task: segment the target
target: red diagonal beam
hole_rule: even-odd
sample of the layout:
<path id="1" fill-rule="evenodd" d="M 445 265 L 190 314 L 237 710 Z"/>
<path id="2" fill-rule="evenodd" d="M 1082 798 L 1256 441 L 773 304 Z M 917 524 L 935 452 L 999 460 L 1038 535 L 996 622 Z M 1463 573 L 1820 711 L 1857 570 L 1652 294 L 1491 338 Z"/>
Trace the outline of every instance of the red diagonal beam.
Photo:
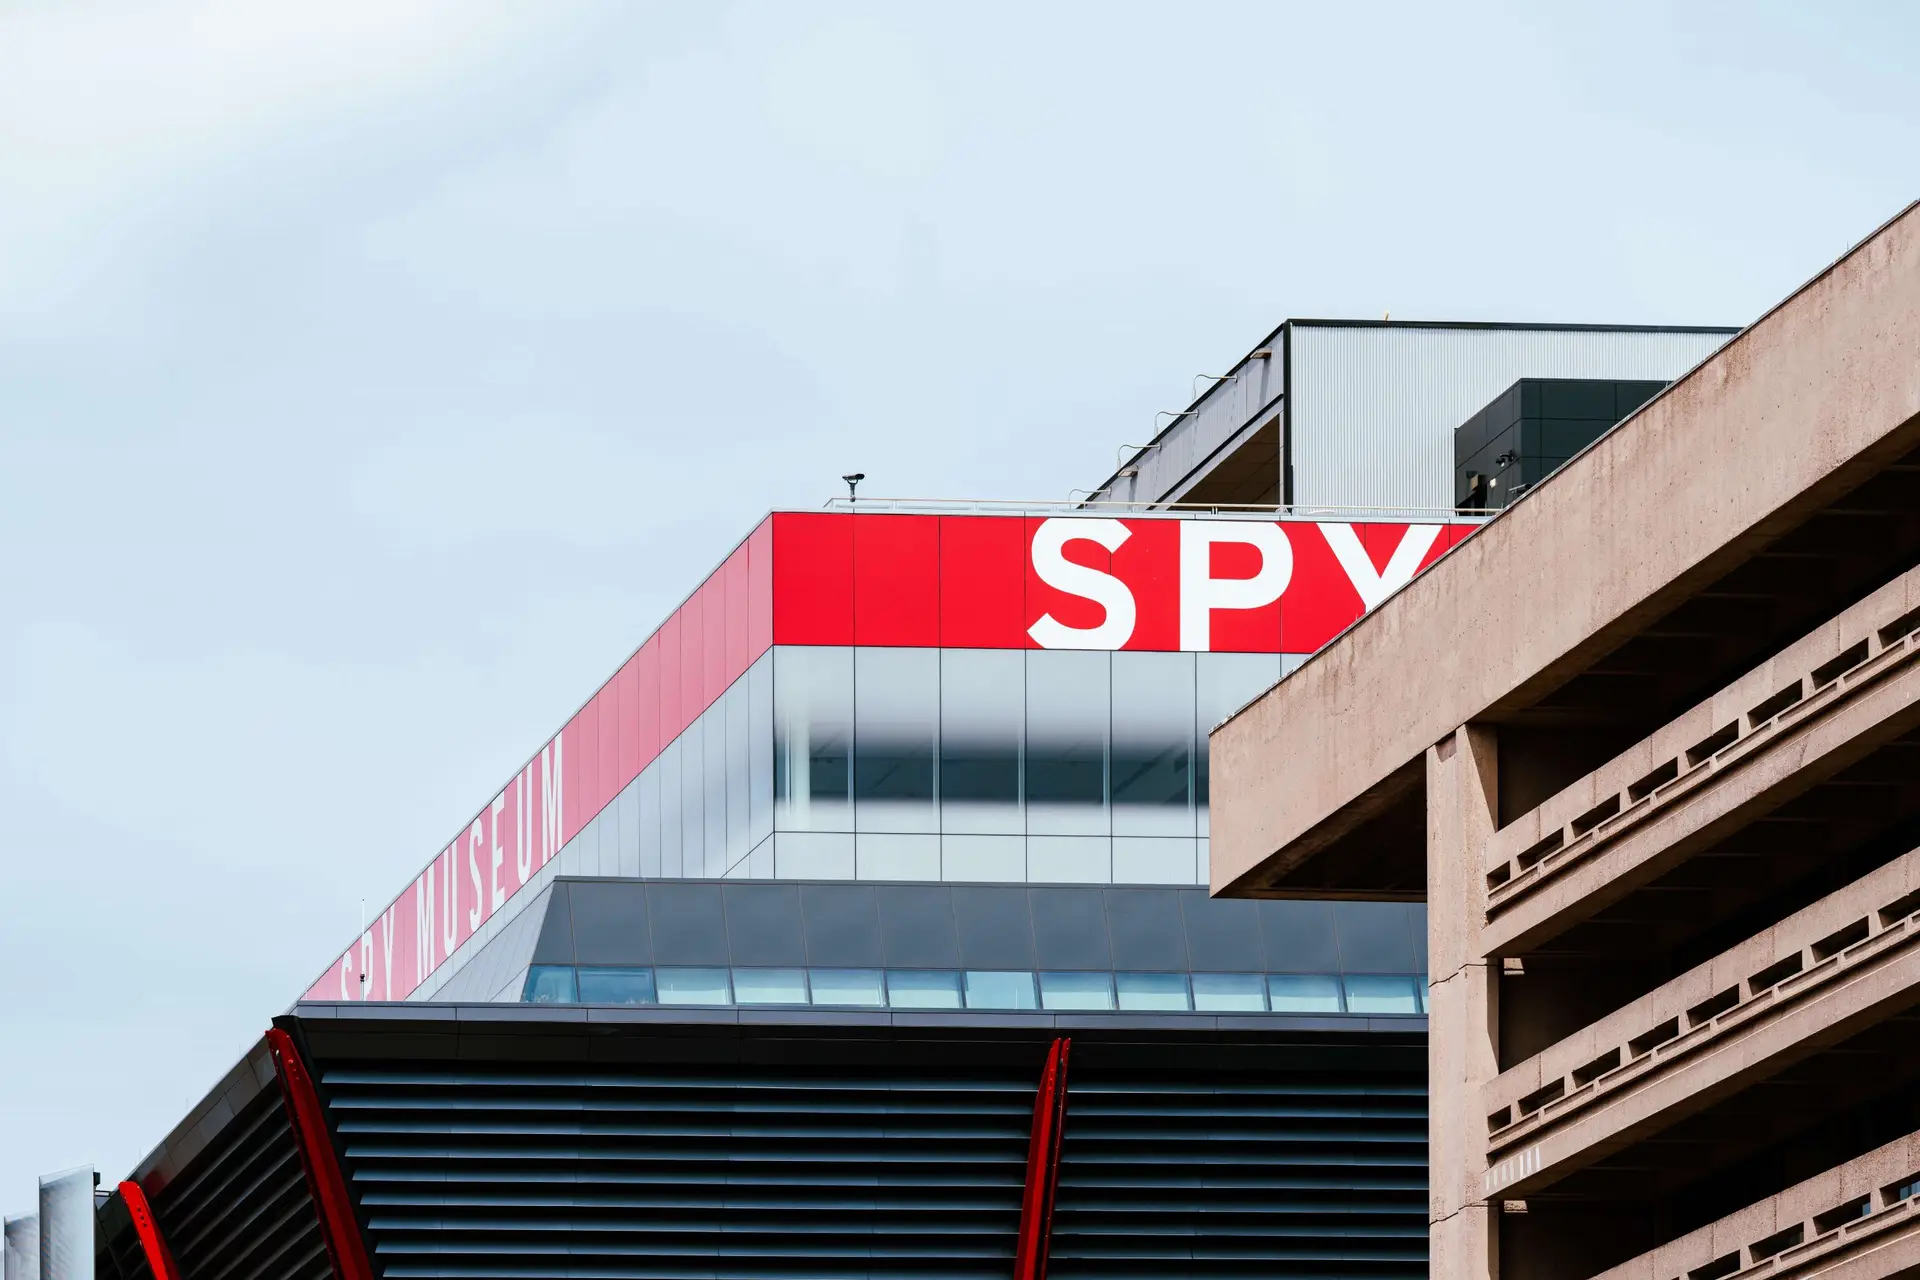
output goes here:
<path id="1" fill-rule="evenodd" d="M 269 1029 L 266 1035 L 311 1198 L 316 1208 L 335 1280 L 373 1280 L 365 1246 L 313 1082 L 292 1036 L 278 1027 Z"/>
<path id="2" fill-rule="evenodd" d="M 1065 1122 L 1070 1039 L 1063 1037 L 1052 1041 L 1037 1091 L 1027 1164 L 1014 1276 L 1014 1280 L 1045 1280 L 1058 1179 L 1061 1145 Z"/>
<path id="3" fill-rule="evenodd" d="M 142 1187 L 136 1182 L 128 1180 L 118 1184 L 118 1190 L 131 1218 L 141 1248 L 155 1280 L 181 1280 L 178 1268 L 159 1230 L 158 1223 Z"/>

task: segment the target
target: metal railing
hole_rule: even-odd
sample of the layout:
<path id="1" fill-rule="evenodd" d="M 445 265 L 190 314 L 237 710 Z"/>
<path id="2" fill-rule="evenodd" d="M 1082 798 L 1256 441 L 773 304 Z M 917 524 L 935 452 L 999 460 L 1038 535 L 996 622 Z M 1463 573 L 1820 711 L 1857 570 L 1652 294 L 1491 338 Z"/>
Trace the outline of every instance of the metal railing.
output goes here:
<path id="1" fill-rule="evenodd" d="M 825 510 L 844 512 L 1019 515 L 1024 514 L 1216 516 L 1251 519 L 1334 520 L 1352 521 L 1377 520 L 1396 522 L 1483 521 L 1499 513 L 1494 509 L 1458 509 L 1450 507 L 1401 506 L 1352 506 L 1317 504 L 1193 504 L 1081 499 L 973 499 L 860 496 L 856 501 L 840 495 L 824 503 Z"/>

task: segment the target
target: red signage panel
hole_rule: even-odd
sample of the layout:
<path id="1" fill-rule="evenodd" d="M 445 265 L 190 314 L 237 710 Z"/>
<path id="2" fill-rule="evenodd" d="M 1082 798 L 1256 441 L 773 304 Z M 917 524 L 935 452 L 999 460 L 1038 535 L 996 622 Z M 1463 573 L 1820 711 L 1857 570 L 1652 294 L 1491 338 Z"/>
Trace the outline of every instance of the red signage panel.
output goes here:
<path id="1" fill-rule="evenodd" d="M 774 644 L 1312 653 L 1465 536 L 1474 525 L 1156 518 L 861 514 L 779 513 L 763 522 L 382 913 L 305 994 L 310 999 L 402 999 L 415 990 Z"/>

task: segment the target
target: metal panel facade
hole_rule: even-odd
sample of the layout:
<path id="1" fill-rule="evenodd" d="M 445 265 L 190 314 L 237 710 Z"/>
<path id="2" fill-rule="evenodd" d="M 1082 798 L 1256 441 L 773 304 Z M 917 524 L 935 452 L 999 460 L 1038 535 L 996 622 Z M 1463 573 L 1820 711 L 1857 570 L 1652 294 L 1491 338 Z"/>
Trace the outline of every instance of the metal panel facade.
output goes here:
<path id="1" fill-rule="evenodd" d="M 1468 534 L 1474 524 L 890 514 L 861 512 L 777 513 L 758 528 L 309 987 L 308 998 L 392 1000 L 433 993 L 449 960 L 496 938 L 556 863 L 564 874 L 818 879 L 1145 880 L 1190 882 L 1203 862 L 1190 813 L 1205 801 L 1198 790 L 1158 809 L 1181 826 L 1107 820 L 1106 744 L 1116 734 L 1123 757 L 1167 710 L 1133 698 L 1113 722 L 1113 649 L 1134 660 L 1193 652 L 1206 659 L 1186 688 L 1242 655 L 1308 654 Z M 927 787 L 947 653 L 1001 653 L 1021 687 L 1059 695 L 1026 701 L 1026 777 L 1054 779 L 1028 799 L 1075 812 L 1027 827 L 941 825 L 939 795 Z M 1160 775 L 1135 759 L 1117 800 L 1134 811 Z M 1266 678 L 1193 723 L 1198 733 L 1285 669 L 1274 661 Z M 905 753 L 848 757 L 855 737 Z M 1164 694 L 1183 688 L 1179 671 L 1142 682 Z M 855 804 L 847 766 L 864 771 L 866 803 Z M 1135 838 L 1182 838 L 1187 853 Z M 781 741 L 808 744 L 797 758 L 778 754 Z M 1037 844 L 975 839 L 1033 834 Z M 855 679 L 873 695 L 856 706 Z M 971 690 L 953 701 L 984 707 Z M 805 790 L 804 814 L 787 800 Z M 775 643 L 785 663 L 764 660 Z"/>
<path id="2" fill-rule="evenodd" d="M 1522 377 L 1675 380 L 1724 344 L 1733 331 L 1518 328 L 1322 324 L 1294 320 L 1290 340 L 1291 453 L 1294 506 L 1442 509 L 1452 506 L 1453 429 Z"/>

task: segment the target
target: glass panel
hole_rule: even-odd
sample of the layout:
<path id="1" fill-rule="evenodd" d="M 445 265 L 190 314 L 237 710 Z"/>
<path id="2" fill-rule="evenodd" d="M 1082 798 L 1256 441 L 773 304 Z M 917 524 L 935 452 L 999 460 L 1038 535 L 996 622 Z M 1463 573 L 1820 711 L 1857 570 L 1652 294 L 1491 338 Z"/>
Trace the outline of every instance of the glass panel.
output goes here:
<path id="1" fill-rule="evenodd" d="M 774 848 L 774 875 L 780 879 L 853 880 L 856 875 L 854 836 L 850 833 L 816 832 L 781 832 L 772 837 Z"/>
<path id="2" fill-rule="evenodd" d="M 1117 834 L 1148 836 L 1191 836 L 1195 831 L 1192 806 L 1195 699 L 1195 654 L 1126 652 L 1113 654 L 1112 749 L 1113 830 Z M 1187 881 L 1186 867 L 1176 879 Z"/>
<path id="3" fill-rule="evenodd" d="M 1187 975 L 1166 973 L 1120 973 L 1115 975 L 1119 1009 L 1124 1010 L 1149 1011 L 1185 1011 L 1191 1008 L 1188 992 Z"/>
<path id="4" fill-rule="evenodd" d="M 962 1007 L 960 975 L 957 971 L 887 970 L 888 1003 L 895 1009 L 958 1009 Z"/>
<path id="5" fill-rule="evenodd" d="M 770 651 L 756 661 L 747 674 L 750 707 L 749 774 L 750 791 L 748 807 L 751 845 L 757 847 L 773 830 L 773 787 L 774 765 L 773 742 L 773 659 Z"/>
<path id="6" fill-rule="evenodd" d="M 1102 972 L 1043 972 L 1039 976 L 1042 1005 L 1049 1010 L 1112 1010 L 1114 1006 L 1111 974 Z"/>
<path id="7" fill-rule="evenodd" d="M 737 968 L 733 970 L 734 1001 L 741 1005 L 795 1005 L 808 1003 L 807 975 L 805 970 L 797 968 Z"/>
<path id="8" fill-rule="evenodd" d="M 935 791 L 935 764 L 940 698 L 940 651 L 914 648 L 860 648 L 855 651 L 855 760 L 856 826 L 862 832 L 935 833 L 939 830 Z"/>
<path id="9" fill-rule="evenodd" d="M 949 881 L 1020 882 L 1026 880 L 1026 860 L 1025 837 L 1018 835 L 949 835 L 942 836 L 942 879 Z M 1018 810 L 1016 805 L 1012 811 L 1017 816 Z"/>
<path id="10" fill-rule="evenodd" d="M 726 814 L 726 865 L 730 868 L 745 859 L 751 850 L 749 804 L 750 778 L 750 743 L 751 735 L 748 681 L 738 679 L 722 698 L 726 726 L 726 762 L 724 784 Z"/>
<path id="11" fill-rule="evenodd" d="M 731 1003 L 727 968 L 659 967 L 656 972 L 659 1002 L 664 1005 L 723 1005 Z"/>
<path id="12" fill-rule="evenodd" d="M 582 1002 L 625 1005 L 651 1005 L 657 1002 L 653 972 L 647 968 L 582 967 L 578 971 L 579 998 Z"/>
<path id="13" fill-rule="evenodd" d="M 1025 831 L 1020 799 L 1021 746 L 1024 722 L 1025 655 L 1020 651 L 950 650 L 940 652 L 940 745 L 939 784 L 942 831 L 966 834 L 1020 834 Z"/>
<path id="14" fill-rule="evenodd" d="M 970 970 L 965 972 L 966 1007 L 970 1009 L 1027 1010 L 1037 1008 L 1033 973 L 1029 971 L 986 971 Z"/>
<path id="15" fill-rule="evenodd" d="M 1343 1008 L 1340 985 L 1337 977 L 1330 975 L 1268 975 L 1268 984 L 1271 1010 L 1275 1012 L 1341 1012 Z"/>
<path id="16" fill-rule="evenodd" d="M 651 878 L 661 876 L 661 799 L 660 786 L 662 771 L 661 762 L 657 759 L 642 772 L 639 783 L 640 876 Z"/>
<path id="17" fill-rule="evenodd" d="M 885 987 L 882 971 L 875 969 L 815 969 L 810 970 L 812 1003 L 816 1005 L 878 1007 L 886 1005 Z"/>
<path id="18" fill-rule="evenodd" d="M 1194 839 L 1190 837 L 1138 837 L 1114 836 L 1112 843 L 1112 881 L 1120 885 L 1186 885 L 1195 883 L 1196 852 Z M 1116 826 L 1120 824 L 1121 810 L 1115 809 Z"/>
<path id="19" fill-rule="evenodd" d="M 1214 726 L 1273 684 L 1279 679 L 1279 657 L 1273 654 L 1231 653 L 1196 654 L 1195 783 L 1197 830 L 1202 837 L 1209 834 L 1207 811 L 1209 789 L 1208 736 Z"/>
<path id="20" fill-rule="evenodd" d="M 660 875 L 665 878 L 678 878 L 683 874 L 682 859 L 681 788 L 680 775 L 680 743 L 677 739 L 665 747 L 655 766 L 658 771 L 661 810 L 660 827 Z"/>
<path id="21" fill-rule="evenodd" d="M 1417 979 L 1410 976 L 1392 975 L 1348 975 L 1345 979 L 1348 1012 L 1354 1013 L 1413 1014 L 1421 1012 Z"/>
<path id="22" fill-rule="evenodd" d="M 1106 884 L 1112 881 L 1112 841 L 1107 836 L 1050 836 L 1034 835 L 1028 837 L 1028 881 L 1044 884 Z"/>
<path id="23" fill-rule="evenodd" d="M 536 965 L 530 967 L 525 991 L 524 1002 L 533 1003 L 573 1003 L 576 999 L 575 974 L 572 966 Z"/>
<path id="24" fill-rule="evenodd" d="M 852 831 L 850 772 L 853 737 L 853 649 L 834 646 L 783 646 L 775 649 L 774 712 L 775 825 L 777 830 Z"/>
<path id="25" fill-rule="evenodd" d="M 1078 651 L 1029 651 L 1027 657 L 1026 749 L 1024 775 L 1028 833 L 1063 834 L 1110 834 L 1106 805 L 1111 653 Z"/>
<path id="26" fill-rule="evenodd" d="M 935 834 L 914 835 L 904 834 L 861 834 L 856 837 L 857 877 L 864 880 L 917 881 L 936 881 L 940 879 L 941 857 L 941 837 Z"/>
<path id="27" fill-rule="evenodd" d="M 1267 1009 L 1265 984 L 1260 974 L 1238 974 L 1196 973 L 1191 976 L 1195 1009 L 1209 1012 L 1259 1012 Z"/>

